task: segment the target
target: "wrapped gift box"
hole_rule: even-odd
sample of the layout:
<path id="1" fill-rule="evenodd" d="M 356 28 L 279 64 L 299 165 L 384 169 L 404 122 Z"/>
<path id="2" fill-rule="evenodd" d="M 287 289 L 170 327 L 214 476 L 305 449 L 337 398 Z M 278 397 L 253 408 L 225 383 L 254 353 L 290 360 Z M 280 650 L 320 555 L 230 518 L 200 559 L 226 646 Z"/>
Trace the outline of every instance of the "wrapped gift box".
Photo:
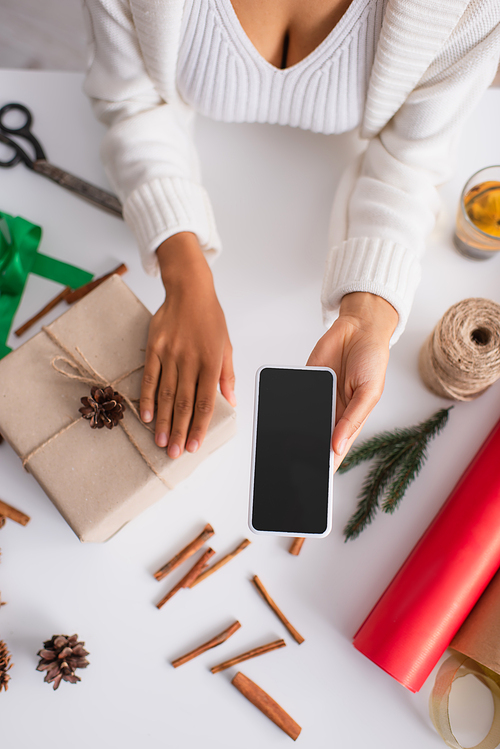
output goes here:
<path id="1" fill-rule="evenodd" d="M 79 417 L 80 397 L 90 395 L 90 385 L 63 375 L 54 366 L 75 375 L 74 369 L 59 357 L 82 361 L 79 350 L 95 370 L 110 384 L 136 369 L 115 386 L 116 390 L 133 401 L 139 398 L 143 364 L 151 314 L 118 276 L 114 276 L 77 303 L 45 329 L 0 361 L 0 432 L 24 461 L 27 467 L 82 542 L 98 542 L 107 540 L 129 521 L 155 502 L 193 471 L 199 463 L 234 434 L 236 426 L 234 409 L 218 393 L 215 409 L 204 444 L 195 454 L 184 453 L 175 460 L 169 459 L 165 449 L 155 446 L 153 433 L 127 407 L 120 425 L 112 429 L 91 429 L 89 421 Z"/>

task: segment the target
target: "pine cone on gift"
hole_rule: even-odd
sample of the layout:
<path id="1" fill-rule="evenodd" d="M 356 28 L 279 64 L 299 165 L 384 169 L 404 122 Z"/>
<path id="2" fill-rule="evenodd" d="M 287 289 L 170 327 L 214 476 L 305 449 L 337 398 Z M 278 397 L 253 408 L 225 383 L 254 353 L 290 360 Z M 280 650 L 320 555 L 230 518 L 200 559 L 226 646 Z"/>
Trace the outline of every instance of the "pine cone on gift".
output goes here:
<path id="1" fill-rule="evenodd" d="M 8 688 L 8 682 L 11 676 L 7 673 L 12 666 L 10 654 L 4 641 L 0 641 L 0 693 L 3 688 L 6 692 Z"/>
<path id="2" fill-rule="evenodd" d="M 62 679 L 71 683 L 76 683 L 82 679 L 74 674 L 76 669 L 88 667 L 89 663 L 85 656 L 89 654 L 83 647 L 85 643 L 78 641 L 78 635 L 69 636 L 65 635 L 54 636 L 49 640 L 44 642 L 44 647 L 38 653 L 40 660 L 36 670 L 47 671 L 44 681 L 48 683 L 53 683 L 53 689 L 56 690 Z"/>
<path id="3" fill-rule="evenodd" d="M 111 429 L 116 426 L 123 417 L 123 413 L 125 409 L 125 405 L 123 397 L 111 387 L 99 388 L 95 385 L 91 389 L 91 395 L 80 398 L 83 405 L 79 410 L 83 418 L 90 420 L 90 427 L 99 429 L 104 427 Z"/>

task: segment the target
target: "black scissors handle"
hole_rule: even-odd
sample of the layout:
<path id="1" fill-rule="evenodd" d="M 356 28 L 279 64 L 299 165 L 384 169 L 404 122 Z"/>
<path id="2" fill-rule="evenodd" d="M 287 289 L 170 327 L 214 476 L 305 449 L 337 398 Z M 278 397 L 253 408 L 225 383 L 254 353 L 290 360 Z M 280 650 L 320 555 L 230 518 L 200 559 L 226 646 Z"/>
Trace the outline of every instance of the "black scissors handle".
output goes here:
<path id="1" fill-rule="evenodd" d="M 31 131 L 31 127 L 33 120 L 30 110 L 22 104 L 15 102 L 4 105 L 0 109 L 0 141 L 14 150 L 14 154 L 10 160 L 4 161 L 0 161 L 0 166 L 5 167 L 13 166 L 22 161 L 30 168 L 33 168 L 34 161 L 41 159 L 46 159 L 45 153 L 40 143 Z M 12 127 L 7 124 L 7 116 L 11 111 L 19 112 L 22 116 L 22 123 L 17 127 Z M 10 135 L 28 141 L 32 146 L 34 154 L 34 159 L 12 138 L 7 137 Z"/>
<path id="2" fill-rule="evenodd" d="M 97 206 L 104 209 L 121 218 L 123 217 L 121 204 L 116 196 L 81 179 L 49 163 L 41 145 L 31 131 L 33 118 L 29 109 L 21 103 L 13 102 L 0 107 L 0 141 L 11 148 L 14 152 L 12 157 L 8 160 L 0 160 L 0 167 L 10 167 L 22 162 L 31 169 L 50 179 L 65 188 L 77 194 Z M 22 114 L 22 123 L 17 127 L 10 127 L 6 121 L 8 113 L 14 111 Z M 27 140 L 31 144 L 34 154 L 32 159 L 14 138 Z"/>

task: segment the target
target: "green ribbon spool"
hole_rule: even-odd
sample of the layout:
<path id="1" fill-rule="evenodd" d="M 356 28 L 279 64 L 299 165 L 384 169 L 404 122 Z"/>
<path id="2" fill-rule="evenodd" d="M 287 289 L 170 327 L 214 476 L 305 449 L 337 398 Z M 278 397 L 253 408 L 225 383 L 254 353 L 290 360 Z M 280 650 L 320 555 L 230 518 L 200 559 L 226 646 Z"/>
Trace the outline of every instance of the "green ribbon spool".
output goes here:
<path id="1" fill-rule="evenodd" d="M 74 266 L 42 254 L 38 250 L 42 234 L 42 228 L 20 217 L 16 217 L 0 212 L 0 359 L 7 355 L 11 350 L 6 343 L 14 317 L 19 305 L 29 274 L 33 273 L 66 286 L 76 289 L 92 280 L 92 274 Z"/>

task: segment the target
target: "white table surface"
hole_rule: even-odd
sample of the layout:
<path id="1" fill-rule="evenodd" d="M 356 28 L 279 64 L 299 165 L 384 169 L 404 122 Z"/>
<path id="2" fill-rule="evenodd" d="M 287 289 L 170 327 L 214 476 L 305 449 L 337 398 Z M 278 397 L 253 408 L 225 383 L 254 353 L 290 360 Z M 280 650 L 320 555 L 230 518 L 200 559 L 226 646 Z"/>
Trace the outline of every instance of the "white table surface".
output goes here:
<path id="1" fill-rule="evenodd" d="M 446 430 L 435 440 L 427 463 L 394 516 L 381 515 L 355 542 L 343 543 L 342 530 L 353 509 L 366 470 L 363 466 L 335 480 L 334 527 L 328 539 L 307 541 L 298 559 L 287 553 L 287 539 L 254 537 L 249 549 L 202 585 L 180 593 L 159 612 L 153 605 L 183 573 L 179 570 L 159 584 L 151 574 L 210 521 L 216 530 L 212 546 L 224 554 L 250 533 L 246 526 L 254 378 L 259 365 L 303 365 L 322 330 L 319 297 L 331 200 L 340 172 L 356 146 L 351 135 L 330 138 L 284 127 L 218 124 L 199 118 L 197 136 L 206 185 L 212 197 L 225 250 L 213 270 L 235 350 L 239 433 L 175 490 L 103 545 L 81 544 L 6 443 L 0 447 L 0 497 L 33 517 L 27 528 L 10 522 L 1 530 L 0 592 L 8 604 L 0 609 L 0 639 L 6 640 L 14 660 L 8 692 L 0 694 L 0 744 L 7 749 L 110 747 L 245 749 L 290 746 L 292 741 L 243 698 L 229 682 L 239 668 L 275 698 L 304 729 L 296 744 L 308 749 L 328 747 L 414 749 L 445 746 L 430 724 L 427 708 L 434 672 L 418 694 L 412 694 L 352 648 L 352 636 L 426 527 L 500 415 L 500 385 L 496 385 L 475 402 L 455 406 Z M 406 332 L 392 351 L 384 394 L 365 428 L 365 438 L 380 430 L 417 423 L 448 403 L 427 392 L 417 374 L 417 354 L 423 341 L 450 305 L 466 297 L 483 296 L 500 302 L 500 257 L 481 263 L 460 258 L 450 243 L 454 211 L 463 182 L 477 169 L 500 161 L 498 134 L 500 90 L 489 90 L 467 125 L 461 143 L 456 177 L 442 190 L 447 211 L 426 253 L 423 276 Z M 122 223 L 23 167 L 0 171 L 0 210 L 25 218 L 44 227 L 41 251 L 79 265 L 99 275 L 123 261 L 130 267 L 124 280 L 153 312 L 162 301 L 162 285 L 142 272 L 132 236 Z M 0 71 L 2 102 L 22 101 L 34 111 L 34 129 L 53 163 L 106 188 L 107 184 L 97 153 L 102 130 L 82 92 L 80 74 Z M 77 686 L 62 683 L 56 694 L 36 670 L 38 649 L 54 634 L 76 632 L 87 643 L 90 663 Z M 485 733 L 492 710 L 489 693 L 469 676 L 452 690 L 452 714 L 457 735 L 470 746 Z M 229 642 L 174 671 L 169 662 L 228 626 L 237 617 L 243 628 Z M 285 637 L 288 647 L 214 676 L 208 667 L 250 648 L 278 637 Z M 31 275 L 15 324 L 19 325 L 57 293 L 57 285 Z M 294 642 L 248 581 L 256 573 L 306 640 L 300 647 Z M 65 310 L 64 303 L 44 323 Z"/>

